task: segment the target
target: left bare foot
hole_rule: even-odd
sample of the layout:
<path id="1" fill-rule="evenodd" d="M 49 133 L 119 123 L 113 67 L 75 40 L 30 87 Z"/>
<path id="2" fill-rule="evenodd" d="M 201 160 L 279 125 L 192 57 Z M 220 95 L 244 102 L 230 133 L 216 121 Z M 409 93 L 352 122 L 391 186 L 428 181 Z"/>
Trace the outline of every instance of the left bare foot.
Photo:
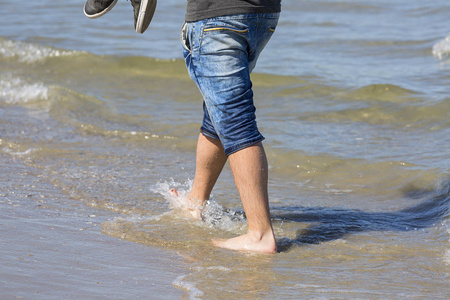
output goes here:
<path id="1" fill-rule="evenodd" d="M 201 213 L 203 209 L 203 203 L 200 202 L 202 201 L 196 201 L 193 199 L 188 195 L 180 195 L 180 194 L 177 190 L 172 188 L 169 192 L 172 196 L 176 197 L 177 203 L 177 207 L 185 211 L 189 214 L 189 216 L 195 219 L 202 219 Z"/>

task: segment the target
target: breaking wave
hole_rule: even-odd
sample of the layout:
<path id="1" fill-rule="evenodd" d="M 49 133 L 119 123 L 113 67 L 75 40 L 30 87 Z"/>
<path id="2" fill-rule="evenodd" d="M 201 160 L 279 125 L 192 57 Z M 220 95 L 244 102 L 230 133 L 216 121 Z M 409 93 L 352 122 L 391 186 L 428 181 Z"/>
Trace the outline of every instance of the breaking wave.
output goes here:
<path id="1" fill-rule="evenodd" d="M 442 60 L 446 58 L 450 53 L 450 35 L 449 33 L 446 37 L 438 42 L 433 46 L 432 51 L 433 55 L 440 60 Z"/>
<path id="2" fill-rule="evenodd" d="M 70 56 L 81 53 L 83 52 L 78 51 L 71 51 L 59 49 L 55 49 L 47 46 L 43 46 L 35 44 L 26 43 L 24 42 L 0 39 L 0 56 L 7 58 L 12 58 L 16 59 L 20 62 L 25 63 L 29 63 L 42 62 L 48 58 L 55 57 Z"/>
<path id="3" fill-rule="evenodd" d="M 3 79 L 0 79 L 0 102 L 3 102 L 7 104 L 14 104 L 27 103 L 34 100 L 39 99 L 47 100 L 48 98 L 49 88 L 42 83 L 38 82 L 30 83 L 23 79 L 16 77 L 9 76 Z"/>

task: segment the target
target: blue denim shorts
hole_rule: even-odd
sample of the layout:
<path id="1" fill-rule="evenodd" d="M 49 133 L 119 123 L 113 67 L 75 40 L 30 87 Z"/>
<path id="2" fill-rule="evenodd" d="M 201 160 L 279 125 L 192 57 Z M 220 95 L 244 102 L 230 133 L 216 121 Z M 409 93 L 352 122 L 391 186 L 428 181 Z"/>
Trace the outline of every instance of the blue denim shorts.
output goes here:
<path id="1" fill-rule="evenodd" d="M 279 13 L 270 13 L 268 14 L 249 14 L 225 16 L 185 23 L 182 29 L 181 36 L 185 61 L 190 77 L 197 85 L 203 97 L 203 106 L 204 116 L 200 132 L 206 136 L 220 140 L 224 148 L 225 154 L 228 155 L 261 141 L 264 139 L 257 127 L 252 87 L 250 75 L 260 54 L 275 30 L 279 17 Z"/>

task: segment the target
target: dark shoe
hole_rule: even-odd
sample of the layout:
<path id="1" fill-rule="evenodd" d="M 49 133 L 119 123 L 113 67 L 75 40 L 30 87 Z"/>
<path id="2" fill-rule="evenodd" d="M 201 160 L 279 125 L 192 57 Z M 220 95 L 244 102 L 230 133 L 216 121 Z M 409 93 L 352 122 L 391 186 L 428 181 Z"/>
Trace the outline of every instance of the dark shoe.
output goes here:
<path id="1" fill-rule="evenodd" d="M 133 6 L 134 12 L 135 29 L 137 33 L 144 33 L 148 27 L 151 21 L 154 14 L 156 8 L 157 0 L 131 0 L 131 5 Z"/>
<path id="2" fill-rule="evenodd" d="M 85 5 L 84 8 L 84 14 L 89 18 L 97 18 L 105 14 L 111 10 L 117 2 L 119 0 L 87 0 Z"/>

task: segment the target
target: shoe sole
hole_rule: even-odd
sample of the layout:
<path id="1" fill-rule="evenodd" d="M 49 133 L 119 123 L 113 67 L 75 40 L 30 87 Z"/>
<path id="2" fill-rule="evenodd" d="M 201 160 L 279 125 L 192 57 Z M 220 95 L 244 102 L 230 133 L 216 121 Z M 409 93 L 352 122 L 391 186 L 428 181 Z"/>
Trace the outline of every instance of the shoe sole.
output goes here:
<path id="1" fill-rule="evenodd" d="M 114 0 L 109 7 L 99 13 L 91 15 L 88 15 L 85 10 L 85 8 L 83 8 L 83 11 L 86 16 L 91 19 L 94 19 L 102 16 L 111 10 L 115 5 L 118 1 L 119 0 Z"/>
<path id="2" fill-rule="evenodd" d="M 153 17 L 156 7 L 157 1 L 155 0 L 142 0 L 141 3 L 137 21 L 136 24 L 136 32 L 142 34 L 148 27 Z"/>

